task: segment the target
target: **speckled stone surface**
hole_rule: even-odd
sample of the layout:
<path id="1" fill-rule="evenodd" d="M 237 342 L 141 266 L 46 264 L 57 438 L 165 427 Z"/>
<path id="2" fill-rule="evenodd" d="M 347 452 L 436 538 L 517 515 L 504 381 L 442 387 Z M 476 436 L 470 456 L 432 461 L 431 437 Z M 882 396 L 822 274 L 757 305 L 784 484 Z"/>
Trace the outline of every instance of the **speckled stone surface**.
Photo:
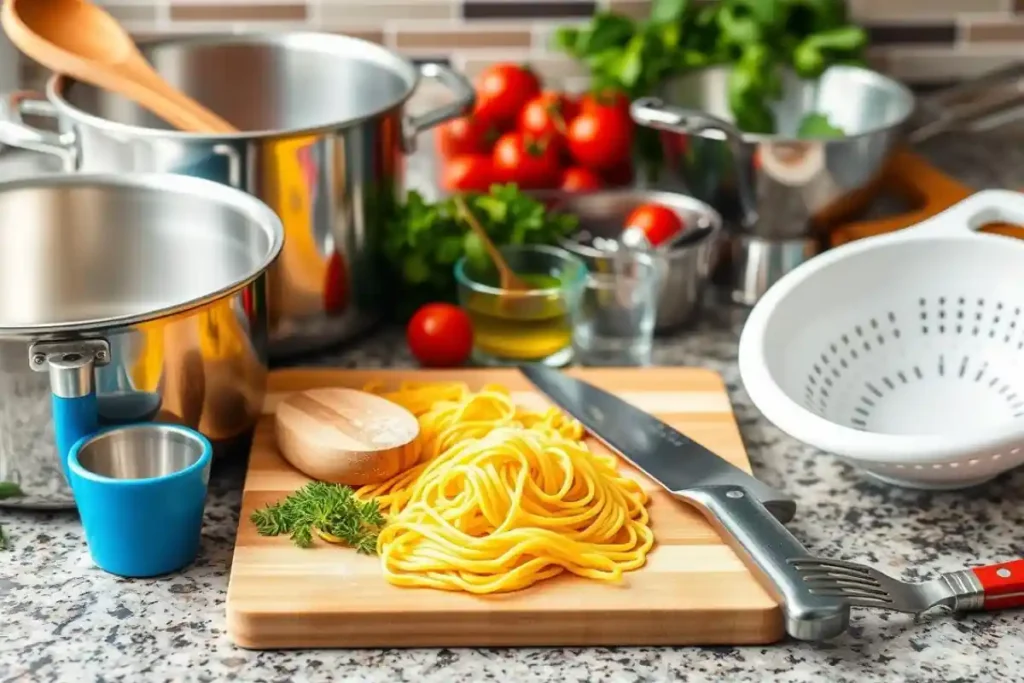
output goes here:
<path id="1" fill-rule="evenodd" d="M 907 617 L 856 611 L 849 634 L 823 646 L 786 642 L 767 647 L 468 650 L 394 650 L 251 652 L 233 647 L 225 635 L 224 605 L 244 464 L 230 461 L 214 468 L 199 562 L 181 575 L 150 581 L 130 581 L 111 577 L 91 565 L 75 515 L 0 512 L 0 520 L 12 536 L 13 550 L 0 554 L 0 683 L 48 681 L 359 681 L 389 683 L 465 683 L 488 680 L 633 683 L 663 681 L 792 681 L 796 682 L 989 681 L 1019 680 L 1024 651 L 1021 647 L 1024 613 L 943 617 L 916 624 Z M 1014 473 L 975 490 L 946 493 L 911 492 L 870 483 L 828 455 L 794 442 L 762 419 L 742 391 L 736 365 L 736 343 L 744 312 L 719 304 L 696 329 L 658 342 L 655 354 L 657 364 L 709 367 L 724 374 L 757 476 L 799 498 L 800 509 L 790 528 L 812 549 L 827 556 L 870 563 L 907 580 L 977 564 L 1019 557 L 1024 519 L 1024 472 Z M 992 140 L 946 138 L 928 152 L 941 166 L 978 187 L 1024 187 L 1024 146 L 1006 137 Z M 303 362 L 344 367 L 380 367 L 411 364 L 399 330 L 384 330 L 339 352 Z"/>

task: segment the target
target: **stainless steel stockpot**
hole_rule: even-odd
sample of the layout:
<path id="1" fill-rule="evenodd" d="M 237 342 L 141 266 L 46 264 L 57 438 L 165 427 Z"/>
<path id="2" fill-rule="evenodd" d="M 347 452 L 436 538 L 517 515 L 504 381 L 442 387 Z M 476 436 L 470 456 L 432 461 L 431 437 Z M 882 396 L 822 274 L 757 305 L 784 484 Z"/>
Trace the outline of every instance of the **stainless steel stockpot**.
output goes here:
<path id="1" fill-rule="evenodd" d="M 60 174 L 0 183 L 0 481 L 16 484 L 24 495 L 4 498 L 0 505 L 36 508 L 73 508 L 73 498 L 65 480 L 61 455 L 74 435 L 59 424 L 94 425 L 155 420 L 188 426 L 205 434 L 221 452 L 246 443 L 262 410 L 268 362 L 267 273 L 281 252 L 284 236 L 281 222 L 268 206 L 243 192 L 207 180 L 167 174 L 112 175 Z"/>
<path id="2" fill-rule="evenodd" d="M 242 133 L 216 136 L 179 132 L 125 99 L 63 76 L 51 76 L 44 94 L 19 92 L 9 97 L 8 120 L 0 125 L 0 143 L 60 155 L 68 168 L 89 172 L 171 172 L 208 178 L 243 189 L 261 199 L 280 215 L 287 235 L 284 251 L 270 278 L 271 356 L 277 357 L 321 349 L 355 335 L 374 323 L 388 306 L 377 261 L 379 241 L 391 206 L 403 188 L 404 154 L 413 148 L 417 133 L 464 113 L 473 103 L 472 84 L 443 64 L 416 65 L 376 44 L 341 35 L 313 33 L 278 33 L 259 35 L 209 35 L 142 43 L 142 52 L 164 78 L 232 123 Z M 406 113 L 406 103 L 424 78 L 437 80 L 452 93 L 446 104 L 416 116 Z M 21 121 L 20 113 L 56 116 L 60 134 L 31 128 Z"/>

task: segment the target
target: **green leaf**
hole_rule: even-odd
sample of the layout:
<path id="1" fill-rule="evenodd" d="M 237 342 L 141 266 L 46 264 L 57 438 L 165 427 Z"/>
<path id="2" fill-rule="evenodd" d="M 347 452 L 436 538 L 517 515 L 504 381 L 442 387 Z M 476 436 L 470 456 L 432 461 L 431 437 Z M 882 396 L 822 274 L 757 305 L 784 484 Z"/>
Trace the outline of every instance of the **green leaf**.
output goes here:
<path id="1" fill-rule="evenodd" d="M 813 112 L 804 116 L 798 127 L 797 136 L 801 138 L 840 138 L 845 136 L 845 131 L 841 128 L 832 124 L 827 115 Z"/>
<path id="2" fill-rule="evenodd" d="M 0 482 L 0 500 L 15 497 L 20 497 L 25 495 L 19 485 L 13 482 Z"/>
<path id="3" fill-rule="evenodd" d="M 677 23 L 681 20 L 688 9 L 690 4 L 689 0 L 654 0 L 651 10 L 650 17 L 650 21 L 658 23 Z"/>

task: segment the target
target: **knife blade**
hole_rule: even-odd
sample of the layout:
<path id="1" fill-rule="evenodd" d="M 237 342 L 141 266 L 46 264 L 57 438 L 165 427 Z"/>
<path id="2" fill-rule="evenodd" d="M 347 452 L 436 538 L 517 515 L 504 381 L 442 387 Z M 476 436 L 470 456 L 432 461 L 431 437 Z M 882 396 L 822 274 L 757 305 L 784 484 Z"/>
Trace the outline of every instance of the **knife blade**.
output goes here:
<path id="1" fill-rule="evenodd" d="M 605 391 L 546 366 L 530 365 L 519 367 L 525 377 L 562 409 L 580 421 L 592 435 L 633 464 L 677 498 L 698 508 L 719 534 L 737 553 L 762 584 L 782 605 L 787 632 L 796 639 L 823 640 L 837 636 L 846 630 L 849 620 L 849 605 L 841 597 L 816 595 L 793 566 L 793 561 L 813 557 L 783 525 L 795 513 L 795 501 L 764 484 L 660 420 Z"/>
<path id="2" fill-rule="evenodd" d="M 561 408 L 575 417 L 597 438 L 641 470 L 656 482 L 673 493 L 698 485 L 736 485 L 744 488 L 753 495 L 783 523 L 792 519 L 797 508 L 793 499 L 761 482 L 655 417 L 598 388 L 545 366 L 523 366 L 522 373 Z"/>

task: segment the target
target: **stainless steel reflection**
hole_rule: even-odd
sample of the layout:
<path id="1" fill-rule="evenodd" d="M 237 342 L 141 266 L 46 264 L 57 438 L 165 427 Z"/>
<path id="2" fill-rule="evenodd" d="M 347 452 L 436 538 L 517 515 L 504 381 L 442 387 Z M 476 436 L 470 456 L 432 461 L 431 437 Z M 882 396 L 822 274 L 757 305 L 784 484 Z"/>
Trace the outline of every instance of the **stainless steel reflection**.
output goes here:
<path id="1" fill-rule="evenodd" d="M 854 66 L 835 66 L 813 81 L 801 80 L 793 73 L 784 73 L 782 97 L 772 105 L 778 132 L 775 136 L 741 132 L 733 126 L 728 94 L 729 67 L 715 67 L 697 71 L 665 82 L 657 97 L 635 101 L 631 113 L 639 124 L 661 130 L 668 187 L 678 186 L 721 212 L 730 234 L 747 236 L 745 244 L 780 242 L 789 242 L 782 251 L 795 253 L 833 226 L 860 213 L 875 194 L 882 169 L 905 132 L 914 107 L 914 95 L 902 85 L 878 73 Z M 845 132 L 845 137 L 830 139 L 801 139 L 796 136 L 800 123 L 808 113 L 822 113 Z M 741 291 L 750 275 L 741 269 L 734 274 L 737 300 L 745 298 Z"/>
<path id="2" fill-rule="evenodd" d="M 50 409 L 51 388 L 48 373 L 32 371 L 29 350 L 32 344 L 88 349 L 101 343 L 109 352 L 94 371 L 100 424 L 153 420 L 184 425 L 204 433 L 221 452 L 246 441 L 262 409 L 268 361 L 267 271 L 280 253 L 284 236 L 280 221 L 266 205 L 243 193 L 209 181 L 173 175 L 110 176 L 69 174 L 0 183 L 0 481 L 17 483 L 26 495 L 2 500 L 4 506 L 67 508 L 74 504 L 56 455 Z"/>
<path id="3" fill-rule="evenodd" d="M 707 68 L 667 82 L 660 90 L 660 99 L 676 111 L 674 121 L 659 115 L 645 115 L 643 106 L 637 109 L 639 123 L 669 130 L 662 140 L 669 172 L 677 174 L 690 193 L 717 209 L 728 224 L 739 225 L 744 232 L 771 239 L 806 237 L 810 228 L 823 228 L 863 207 L 871 187 L 903 132 L 902 128 L 914 110 L 914 95 L 899 83 L 873 71 L 850 66 L 836 66 L 827 71 L 816 81 L 806 81 L 786 72 L 781 97 L 773 106 L 778 134 L 766 136 L 739 132 L 732 124 L 727 87 L 730 67 Z M 822 113 L 847 134 L 843 138 L 819 140 L 797 138 L 799 124 L 808 113 Z M 754 205 L 744 207 L 742 192 L 749 191 Z M 757 220 L 747 221 L 743 209 L 752 210 Z"/>
<path id="4" fill-rule="evenodd" d="M 85 470 L 104 477 L 123 480 L 137 480 L 164 476 L 185 470 L 200 460 L 206 447 L 202 440 L 195 435 L 169 425 L 161 424 L 140 424 L 101 433 L 84 443 L 78 453 L 78 461 Z"/>
<path id="5" fill-rule="evenodd" d="M 691 197 L 677 193 L 624 189 L 562 196 L 551 201 L 552 209 L 576 215 L 580 218 L 580 232 L 562 244 L 568 250 L 583 258 L 590 269 L 611 271 L 613 261 L 608 252 L 591 246 L 594 238 L 616 239 L 621 233 L 629 213 L 642 204 L 655 203 L 671 207 L 682 214 L 687 230 L 695 232 L 702 231 L 704 236 L 695 240 L 684 240 L 666 252 L 658 252 L 661 274 L 657 306 L 656 331 L 663 332 L 676 328 L 692 320 L 696 314 L 714 262 L 722 232 L 721 218 L 710 206 Z"/>
<path id="6" fill-rule="evenodd" d="M 278 357 L 322 348 L 355 335 L 376 321 L 386 306 L 385 278 L 377 262 L 378 245 L 389 212 L 403 184 L 404 154 L 414 147 L 417 133 L 456 116 L 473 104 L 473 89 L 466 79 L 441 64 L 415 65 L 377 45 L 337 34 L 282 33 L 265 35 L 212 35 L 143 43 L 142 52 L 164 78 L 235 125 L 242 134 L 214 136 L 178 132 L 129 101 L 80 82 L 56 76 L 49 79 L 46 95 L 18 93 L 10 108 L 14 112 L 0 129 L 0 142 L 62 156 L 70 168 L 85 171 L 120 172 L 160 171 L 200 176 L 246 190 L 265 202 L 281 216 L 287 235 L 283 255 L 270 276 L 271 355 Z M 424 78 L 437 80 L 454 95 L 447 103 L 414 117 L 405 112 L 406 102 Z M 20 121 L 18 110 L 57 117 L 60 134 L 30 128 Z"/>

